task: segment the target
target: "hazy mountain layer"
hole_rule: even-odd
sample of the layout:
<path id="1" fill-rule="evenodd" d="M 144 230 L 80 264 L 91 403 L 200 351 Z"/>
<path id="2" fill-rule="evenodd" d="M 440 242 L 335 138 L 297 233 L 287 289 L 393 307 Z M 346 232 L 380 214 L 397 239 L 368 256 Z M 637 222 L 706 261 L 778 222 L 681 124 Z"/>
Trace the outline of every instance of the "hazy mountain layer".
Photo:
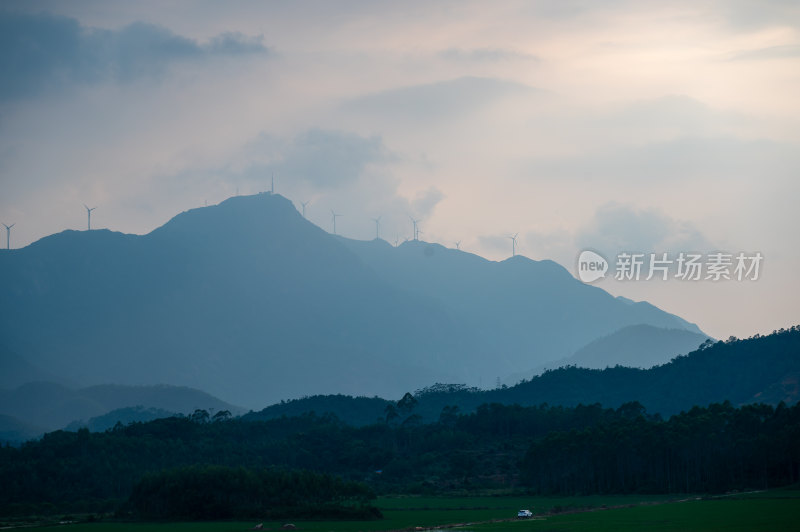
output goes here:
<path id="1" fill-rule="evenodd" d="M 627 367 L 646 368 L 666 363 L 675 357 L 695 350 L 709 338 L 705 335 L 684 329 L 666 329 L 643 324 L 639 324 L 623 328 L 611 334 L 594 340 L 577 351 L 570 357 L 544 364 L 538 373 L 547 369 L 555 369 L 565 366 L 572 366 L 595 369 L 601 369 L 618 365 Z"/>
<path id="2" fill-rule="evenodd" d="M 11 416 L 28 424 L 48 430 L 62 429 L 71 422 L 85 420 L 106 414 L 115 409 L 138 406 L 159 409 L 171 412 L 187 414 L 197 409 L 205 409 L 213 412 L 223 410 L 228 410 L 234 413 L 242 413 L 242 409 L 218 399 L 202 391 L 183 387 L 167 386 L 138 386 L 100 385 L 74 390 L 55 383 L 38 382 L 27 384 L 13 390 L 0 390 L 0 415 Z"/>
<path id="3" fill-rule="evenodd" d="M 359 242 L 332 236 L 303 218 L 289 201 L 280 196 L 261 194 L 230 199 L 218 205 L 184 212 L 150 234 L 138 236 L 105 231 L 68 231 L 47 237 L 26 248 L 0 252 L 0 322 L 8 351 L 18 353 L 26 362 L 79 385 L 113 382 L 124 384 L 168 383 L 200 388 L 231 401 L 253 407 L 313 393 L 395 396 L 434 382 L 490 383 L 506 374 L 529 370 L 544 362 L 564 357 L 592 340 L 627 326 L 640 323 L 698 331 L 695 326 L 645 303 L 631 303 L 579 282 L 556 263 L 516 257 L 499 263 L 434 244 L 412 241 L 395 248 L 383 241 Z"/>
<path id="4" fill-rule="evenodd" d="M 648 370 L 620 367 L 599 370 L 570 367 L 547 372 L 515 386 L 483 391 L 459 385 L 435 385 L 415 393 L 416 405 L 406 415 L 417 414 L 426 422 L 436 422 L 444 412 L 470 413 L 481 405 L 495 403 L 509 405 L 534 406 L 544 404 L 569 407 L 599 403 L 604 407 L 616 408 L 628 402 L 638 401 L 652 414 L 670 415 L 689 410 L 694 406 L 729 401 L 735 406 L 757 403 L 764 403 L 776 406 L 782 401 L 789 405 L 797 403 L 800 395 L 800 326 L 793 329 L 762 337 L 726 343 L 718 342 Z M 333 413 L 345 422 L 355 425 L 370 425 L 377 418 L 386 419 L 388 402 L 377 399 L 315 396 L 278 404 L 243 416 L 247 420 L 263 420 L 314 412 L 318 414 Z"/>

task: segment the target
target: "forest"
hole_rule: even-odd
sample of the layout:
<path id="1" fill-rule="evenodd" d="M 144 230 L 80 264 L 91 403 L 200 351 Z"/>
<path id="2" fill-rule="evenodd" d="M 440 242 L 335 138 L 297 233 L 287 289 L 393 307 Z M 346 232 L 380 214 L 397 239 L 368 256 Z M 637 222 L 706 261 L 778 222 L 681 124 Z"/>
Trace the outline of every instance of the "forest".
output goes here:
<path id="1" fill-rule="evenodd" d="M 414 412 L 417 400 L 409 393 L 388 410 L 383 422 L 361 427 L 348 426 L 334 416 L 309 414 L 266 421 L 246 421 L 206 413 L 117 426 L 102 433 L 57 431 L 18 447 L 0 448 L 0 512 L 9 516 L 51 511 L 137 511 L 139 515 L 160 515 L 142 495 L 181 468 L 224 468 L 207 470 L 242 475 L 245 483 L 266 471 L 309 472 L 337 477 L 354 493 L 440 493 L 500 489 L 539 493 L 658 493 L 719 492 L 786 485 L 800 481 L 800 406 L 747 405 L 737 408 L 726 402 L 696 408 L 665 420 L 659 415 L 649 415 L 641 404 L 632 401 L 612 410 L 597 404 L 572 407 L 484 404 L 471 414 L 460 414 L 456 406 L 443 408 L 437 421 L 423 424 Z M 221 513 L 247 513 L 233 504 Z M 225 483 L 202 483 L 222 487 Z M 352 488 L 351 481 L 364 487 Z"/>

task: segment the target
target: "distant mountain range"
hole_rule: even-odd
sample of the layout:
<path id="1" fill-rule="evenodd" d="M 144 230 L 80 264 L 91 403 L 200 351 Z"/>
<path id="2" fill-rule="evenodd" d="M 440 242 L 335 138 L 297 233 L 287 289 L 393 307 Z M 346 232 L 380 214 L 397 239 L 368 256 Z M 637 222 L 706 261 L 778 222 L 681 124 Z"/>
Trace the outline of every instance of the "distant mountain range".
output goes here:
<path id="1" fill-rule="evenodd" d="M 593 369 L 603 369 L 607 367 L 621 366 L 645 369 L 668 362 L 678 355 L 686 354 L 697 349 L 709 336 L 684 329 L 666 329 L 644 324 L 638 324 L 625 327 L 606 336 L 601 337 L 584 346 L 569 357 L 544 364 L 536 373 L 538 374 L 545 370 L 569 366 Z"/>
<path id="2" fill-rule="evenodd" d="M 0 441 L 20 441 L 50 431 L 64 428 L 72 422 L 88 426 L 90 419 L 105 415 L 114 410 L 138 406 L 148 415 L 154 413 L 150 409 L 156 409 L 167 415 L 172 413 L 189 414 L 198 408 L 212 411 L 228 410 L 235 414 L 241 414 L 243 409 L 220 400 L 204 392 L 190 388 L 160 385 L 152 386 L 99 385 L 78 389 L 70 389 L 60 384 L 49 382 L 33 382 L 12 390 L 0 390 Z M 118 412 L 107 419 L 115 418 L 111 426 L 117 421 L 127 422 L 137 420 L 145 420 L 147 416 L 136 418 L 129 412 Z M 3 433 L 15 433 L 20 433 L 20 438 L 2 437 Z M 103 419 L 94 421 L 94 427 L 98 428 L 103 423 Z"/>
<path id="3" fill-rule="evenodd" d="M 0 359 L 17 374 L 4 380 L 5 387 L 18 386 L 40 372 L 72 387 L 111 382 L 130 385 L 165 383 L 198 388 L 235 403 L 253 407 L 310 394 L 348 394 L 393 397 L 433 382 L 464 382 L 471 385 L 488 384 L 512 374 L 530 375 L 541 364 L 566 357 L 593 341 L 628 326 L 642 324 L 703 334 L 696 326 L 651 305 L 615 298 L 601 289 L 581 283 L 556 263 L 520 257 L 497 262 L 435 244 L 412 240 L 396 248 L 381 240 L 355 241 L 331 235 L 304 219 L 289 200 L 277 195 L 263 194 L 228 199 L 218 205 L 184 212 L 150 234 L 139 236 L 101 230 L 64 232 L 46 237 L 24 248 L 0 252 L 0 322 L 2 327 Z"/>
<path id="4" fill-rule="evenodd" d="M 775 406 L 782 402 L 791 405 L 800 401 L 800 326 L 767 336 L 729 342 L 708 343 L 687 355 L 677 357 L 669 363 L 646 370 L 622 367 L 615 367 L 601 370 L 570 367 L 553 370 L 514 386 L 490 390 L 471 389 L 462 385 L 436 385 L 416 392 L 417 403 L 412 412 L 426 422 L 437 422 L 445 407 L 463 414 L 472 412 L 481 405 L 495 403 L 508 405 L 535 406 L 543 404 L 568 407 L 598 403 L 607 408 L 617 408 L 628 402 L 638 401 L 652 414 L 668 416 L 700 406 L 729 401 L 735 406 L 763 403 Z M 350 425 L 368 425 L 386 419 L 387 408 L 395 402 L 377 398 L 330 396 L 313 396 L 293 401 L 283 402 L 243 416 L 244 420 L 265 420 L 313 412 L 319 415 L 331 413 Z"/>

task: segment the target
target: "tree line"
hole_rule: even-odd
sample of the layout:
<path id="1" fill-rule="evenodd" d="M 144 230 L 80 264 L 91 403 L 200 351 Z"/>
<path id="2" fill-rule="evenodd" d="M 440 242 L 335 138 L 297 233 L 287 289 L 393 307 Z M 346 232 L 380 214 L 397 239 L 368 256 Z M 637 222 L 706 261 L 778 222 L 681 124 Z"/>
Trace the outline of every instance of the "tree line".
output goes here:
<path id="1" fill-rule="evenodd" d="M 246 421 L 220 416 L 216 418 L 201 413 L 115 427 L 104 432 L 54 432 L 18 447 L 0 447 L 0 513 L 17 514 L 52 508 L 74 511 L 121 507 L 140 485 L 147 478 L 171 478 L 177 468 L 233 468 L 248 483 L 266 470 L 305 471 L 334 476 L 345 482 L 361 482 L 377 493 L 426 493 L 493 488 L 521 489 L 539 493 L 714 492 L 791 484 L 800 481 L 800 406 L 749 405 L 737 408 L 726 402 L 694 408 L 665 420 L 659 415 L 649 415 L 641 404 L 632 401 L 614 409 L 595 404 L 571 407 L 486 404 L 466 415 L 453 405 L 443 408 L 437 421 L 423 424 L 415 413 L 418 404 L 410 394 L 387 409 L 382 421 L 358 428 L 344 424 L 334 416 L 310 414 L 263 421 Z"/>
<path id="2" fill-rule="evenodd" d="M 534 441 L 527 452 L 522 467 L 526 484 L 539 493 L 577 494 L 646 492 L 651 493 L 702 493 L 774 487 L 800 482 L 800 406 L 788 407 L 781 403 L 777 408 L 761 404 L 744 406 L 737 409 L 727 402 L 703 408 L 696 407 L 663 421 L 638 415 L 593 425 L 582 430 L 554 431 Z"/>

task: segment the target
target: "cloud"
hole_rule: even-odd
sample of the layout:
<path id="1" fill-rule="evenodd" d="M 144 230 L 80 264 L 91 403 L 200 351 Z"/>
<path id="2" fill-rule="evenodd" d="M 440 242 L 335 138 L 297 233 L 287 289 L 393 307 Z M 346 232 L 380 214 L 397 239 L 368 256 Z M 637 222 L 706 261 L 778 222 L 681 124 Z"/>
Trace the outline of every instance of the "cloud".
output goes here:
<path id="1" fill-rule="evenodd" d="M 464 62 L 487 63 L 495 63 L 509 61 L 532 61 L 536 62 L 541 61 L 539 57 L 535 55 L 511 50 L 495 48 L 476 48 L 472 49 L 450 48 L 439 53 L 439 56 L 449 61 Z"/>
<path id="2" fill-rule="evenodd" d="M 444 198 L 444 193 L 435 186 L 431 186 L 426 190 L 418 192 L 411 203 L 411 206 L 416 215 L 424 217 L 430 215 L 438 203 Z"/>
<path id="3" fill-rule="evenodd" d="M 239 32 L 226 32 L 212 38 L 208 44 L 203 47 L 210 54 L 237 55 L 242 54 L 255 54 L 267 52 L 267 48 L 263 45 L 263 36 L 249 37 Z"/>
<path id="4" fill-rule="evenodd" d="M 735 30 L 746 32 L 755 31 L 765 27 L 777 26 L 781 27 L 796 26 L 800 23 L 800 7 L 793 0 L 762 0 L 755 2 L 748 0 L 719 0 L 708 3 L 708 11 L 716 19 L 721 17 Z"/>
<path id="5" fill-rule="evenodd" d="M 275 173 L 279 174 L 282 180 L 289 180 L 308 185 L 318 190 L 328 190 L 351 185 L 359 181 L 371 165 L 378 165 L 396 160 L 398 157 L 389 150 L 379 136 L 361 136 L 351 132 L 313 128 L 303 132 L 289 140 L 274 137 L 264 134 L 247 146 L 240 158 L 247 161 L 241 174 L 263 182 L 266 176 Z"/>
<path id="6" fill-rule="evenodd" d="M 692 223 L 673 219 L 658 209 L 637 209 L 630 206 L 616 203 L 608 203 L 598 208 L 589 224 L 578 230 L 575 235 L 575 243 L 579 249 L 595 249 L 612 256 L 622 251 L 647 253 L 655 252 L 705 251 L 714 249 L 712 245 Z"/>
<path id="7" fill-rule="evenodd" d="M 703 102 L 685 95 L 678 94 L 631 102 L 599 118 L 600 127 L 644 131 L 650 134 L 667 131 L 674 134 L 695 135 L 710 131 L 718 131 L 747 122 L 744 116 L 727 111 L 720 111 L 712 108 Z"/>
<path id="8" fill-rule="evenodd" d="M 609 259 L 622 252 L 651 253 L 709 252 L 717 249 L 694 224 L 688 221 L 675 219 L 659 209 L 639 209 L 627 204 L 609 202 L 597 208 L 588 222 L 574 229 L 558 228 L 547 231 L 528 231 L 518 240 L 517 251 L 536 260 L 548 259 L 553 260 L 571 270 L 580 251 L 586 249 L 597 251 Z M 481 243 L 492 249 L 504 251 L 510 249 L 507 238 L 495 236 L 481 238 Z"/>
<path id="9" fill-rule="evenodd" d="M 461 77 L 461 78 L 388 90 L 362 96 L 345 103 L 345 110 L 378 115 L 398 120 L 428 120 L 438 118 L 446 118 L 480 109 L 493 102 L 507 98 L 539 94 L 545 92 L 520 83 L 493 78 L 475 77 Z"/>
<path id="10" fill-rule="evenodd" d="M 130 24 L 117 31 L 83 26 L 75 19 L 46 13 L 32 14 L 0 11 L 0 72 L 6 73 L 0 78 L 0 101 L 33 96 L 45 90 L 62 87 L 66 83 L 95 83 L 109 81 L 125 82 L 145 77 L 160 77 L 172 63 L 200 59 L 218 55 L 239 55 L 268 52 L 259 38 L 250 38 L 238 33 L 224 33 L 204 43 L 175 34 L 166 28 L 142 22 Z"/>
<path id="11" fill-rule="evenodd" d="M 783 59 L 790 58 L 796 58 L 800 57 L 800 45 L 793 44 L 791 45 L 783 45 L 737 52 L 728 59 L 734 61 L 757 60 Z"/>
<path id="12" fill-rule="evenodd" d="M 529 165 L 528 170 L 531 174 L 545 178 L 590 179 L 605 179 L 618 183 L 633 181 L 685 183 L 694 179 L 729 181 L 739 179 L 749 181 L 755 176 L 778 180 L 792 176 L 800 166 L 800 152 L 795 145 L 767 140 L 747 140 L 730 137 L 705 138 L 699 137 L 681 137 L 663 141 L 615 147 L 568 157 L 550 158 L 540 158 Z"/>

